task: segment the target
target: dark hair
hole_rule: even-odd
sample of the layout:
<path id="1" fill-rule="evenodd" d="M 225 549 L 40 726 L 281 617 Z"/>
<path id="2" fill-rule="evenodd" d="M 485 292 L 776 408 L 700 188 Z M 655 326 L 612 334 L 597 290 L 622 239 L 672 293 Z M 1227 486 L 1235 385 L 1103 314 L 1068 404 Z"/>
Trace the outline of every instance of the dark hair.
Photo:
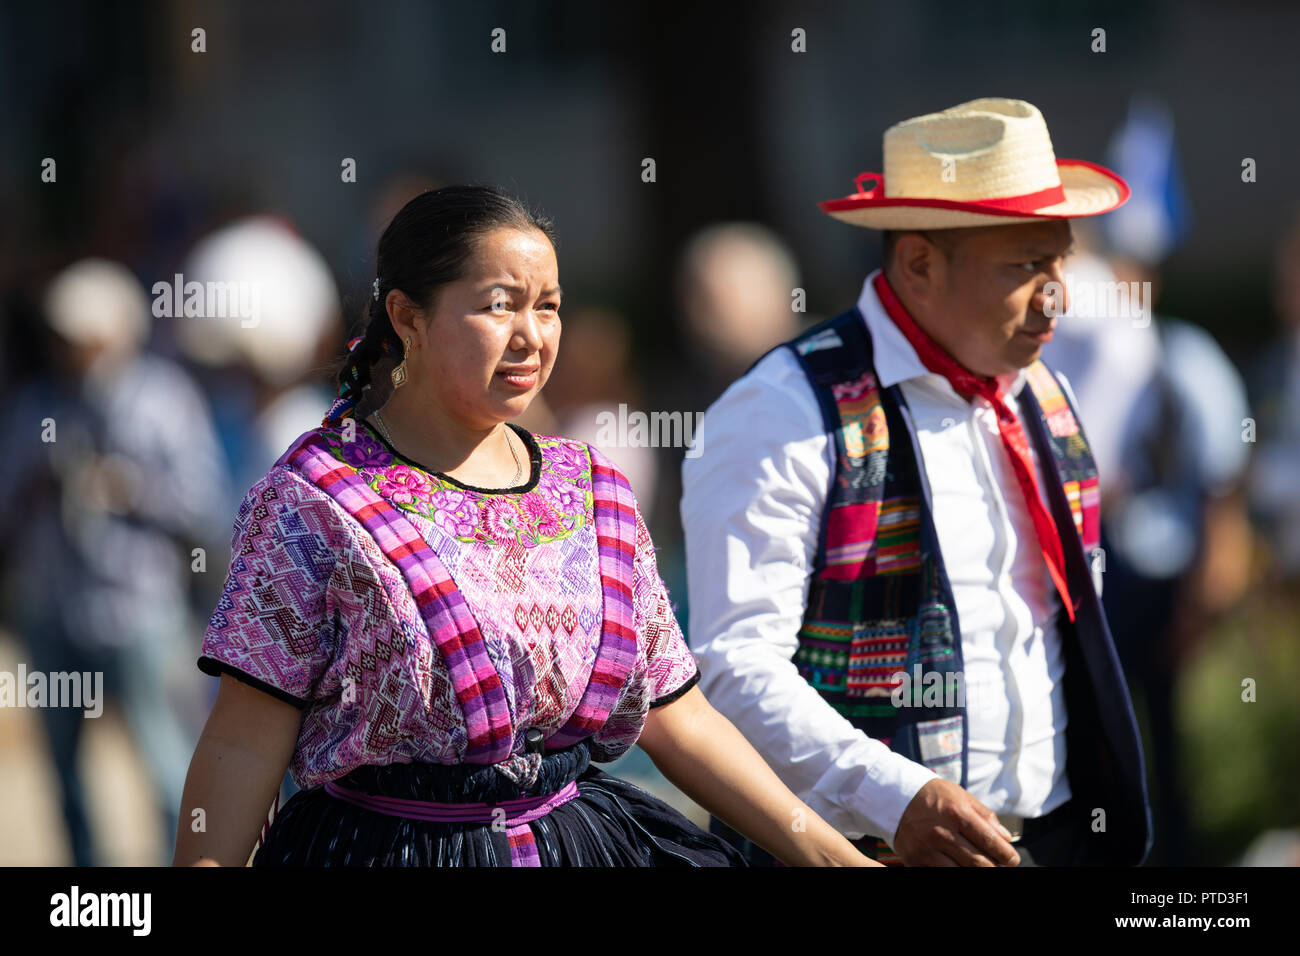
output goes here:
<path id="1" fill-rule="evenodd" d="M 430 309 L 439 287 L 462 278 L 477 241 L 487 233 L 501 227 L 541 231 L 553 245 L 557 244 L 552 221 L 497 186 L 457 185 L 424 192 L 407 202 L 387 226 L 377 244 L 376 271 L 379 281 L 377 300 L 368 288 L 363 339 L 345 358 L 336 376 L 342 396 L 358 400 L 352 417 L 361 418 L 383 405 L 392 389 L 387 372 L 400 361 L 405 349 L 388 316 L 385 303 L 390 290 L 398 289 L 423 308 Z M 376 365 L 384 371 L 376 376 Z"/>

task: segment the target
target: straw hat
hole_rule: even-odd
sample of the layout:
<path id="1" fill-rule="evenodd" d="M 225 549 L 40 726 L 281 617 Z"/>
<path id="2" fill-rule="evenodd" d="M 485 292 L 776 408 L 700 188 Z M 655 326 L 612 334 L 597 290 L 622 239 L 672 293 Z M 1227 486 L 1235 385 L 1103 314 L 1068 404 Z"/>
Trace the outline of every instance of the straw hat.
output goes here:
<path id="1" fill-rule="evenodd" d="M 1130 190 L 1122 178 L 1110 170 L 1087 161 L 1056 159 L 1041 111 L 1026 101 L 984 97 L 938 112 L 906 120 L 887 129 L 883 138 L 884 174 L 865 172 L 856 177 L 857 193 L 818 204 L 825 213 L 852 225 L 881 230 L 934 229 L 997 225 L 1097 215 L 1113 210 L 1128 200 Z"/>

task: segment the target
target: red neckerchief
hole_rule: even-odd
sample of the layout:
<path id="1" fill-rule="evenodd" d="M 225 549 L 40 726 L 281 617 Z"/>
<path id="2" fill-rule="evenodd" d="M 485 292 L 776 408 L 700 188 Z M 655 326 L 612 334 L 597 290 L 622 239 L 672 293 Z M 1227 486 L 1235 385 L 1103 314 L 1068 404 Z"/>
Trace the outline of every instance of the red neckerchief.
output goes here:
<path id="1" fill-rule="evenodd" d="M 897 297 L 881 271 L 874 279 L 874 288 L 887 313 L 903 333 L 927 369 L 946 378 L 957 393 L 968 400 L 975 395 L 985 398 L 996 411 L 1000 437 L 1011 462 L 1023 496 L 1032 518 L 1044 560 L 1071 621 L 1075 618 L 1075 609 L 1066 582 L 1063 550 L 1058 530 L 1041 499 L 1025 433 L 1019 421 L 1004 400 L 1000 384 L 996 379 L 977 376 L 959 363 L 917 324 Z"/>

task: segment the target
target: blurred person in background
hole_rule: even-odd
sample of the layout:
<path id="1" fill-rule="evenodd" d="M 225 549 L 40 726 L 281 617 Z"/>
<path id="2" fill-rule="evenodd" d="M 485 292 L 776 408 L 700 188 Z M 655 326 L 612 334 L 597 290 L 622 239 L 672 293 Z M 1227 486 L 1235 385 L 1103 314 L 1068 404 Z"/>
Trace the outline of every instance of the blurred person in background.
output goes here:
<path id="1" fill-rule="evenodd" d="M 617 423 L 635 412 L 646 413 L 644 393 L 632 352 L 632 330 L 624 316 L 608 308 L 577 308 L 564 318 L 564 350 L 557 362 L 558 372 L 548 390 L 549 412 L 553 420 L 552 431 L 595 445 L 623 470 L 639 498 L 649 503 L 642 508 L 647 525 L 654 527 L 654 505 L 660 449 L 643 442 L 621 441 Z"/>
<path id="2" fill-rule="evenodd" d="M 1263 613 L 1276 615 L 1276 625 L 1251 630 L 1250 638 L 1255 641 L 1259 630 L 1272 633 L 1274 641 L 1294 647 L 1298 608 L 1296 583 L 1300 581 L 1300 325 L 1300 207 L 1296 208 L 1274 254 L 1272 296 L 1278 326 L 1274 341 L 1253 361 L 1249 381 L 1253 409 L 1258 416 L 1257 447 L 1247 481 L 1249 508 L 1268 556 L 1266 582 L 1260 605 L 1274 605 L 1276 610 Z M 1288 829 L 1271 829 L 1261 834 L 1241 859 L 1241 865 L 1300 866 L 1300 829 L 1293 825 Z M 1295 804 L 1285 796 L 1294 790 L 1294 754 L 1283 742 L 1275 753 L 1290 763 L 1275 774 L 1269 764 L 1270 782 L 1276 780 L 1289 813 Z M 1276 659 L 1285 661 L 1294 655 L 1287 654 Z"/>
<path id="3" fill-rule="evenodd" d="M 278 214 L 242 217 L 200 238 L 181 266 L 184 283 L 222 284 L 233 293 L 223 315 L 173 316 L 176 340 L 188 360 L 224 373 L 217 410 L 222 437 L 233 467 L 233 489 L 251 486 L 292 439 L 320 423 L 319 406 L 333 395 L 327 380 L 333 345 L 342 334 L 340 301 L 333 275 L 321 254 L 299 234 L 293 223 Z M 241 303 L 233 300 L 239 289 L 247 290 Z M 237 314 L 251 305 L 257 315 Z M 239 505 L 236 497 L 227 503 L 232 510 Z"/>
<path id="4" fill-rule="evenodd" d="M 150 304 L 140 283 L 124 266 L 107 260 L 87 259 L 71 264 L 49 284 L 44 314 L 57 337 L 57 372 L 31 381 L 10 399 L 0 443 L 0 487 L 9 506 L 0 513 L 0 537 L 10 542 L 6 572 L 8 603 L 34 672 L 101 672 L 105 695 L 120 704 L 128 730 L 147 768 L 157 804 L 162 861 L 172 854 L 187 760 L 198 734 L 178 719 L 167 692 L 191 698 L 195 685 L 175 664 L 198 649 L 198 628 L 189 610 L 193 546 L 211 549 L 226 533 L 214 504 L 229 500 L 227 463 L 213 429 L 208 402 L 180 366 L 142 351 L 150 326 Z M 98 861 L 78 754 L 85 718 L 80 708 L 41 707 L 58 781 L 74 864 L 87 867 Z"/>
<path id="5" fill-rule="evenodd" d="M 1097 455 L 1102 500 L 1101 551 L 1091 558 L 1103 584 L 1102 598 L 1121 659 L 1150 736 L 1157 828 L 1151 863 L 1180 866 L 1192 862 L 1176 709 L 1179 679 L 1198 640 L 1215 621 L 1241 599 L 1250 581 L 1251 537 L 1242 488 L 1250 445 L 1242 437 L 1248 410 L 1244 383 L 1228 357 L 1205 329 L 1184 320 L 1153 313 L 1161 288 L 1160 265 L 1189 232 L 1190 216 L 1179 175 L 1172 116 L 1160 101 L 1138 96 L 1113 141 L 1107 158 L 1133 189 L 1132 200 L 1102 221 L 1096 254 L 1071 263 L 1067 276 L 1071 304 L 1055 338 L 1043 348 L 1044 360 L 1065 373 L 1073 385 Z M 1128 291 L 1128 314 L 1111 314 L 1124 300 L 1108 295 L 1116 282 Z"/>
<path id="6" fill-rule="evenodd" d="M 703 410 L 765 351 L 798 332 L 801 314 L 795 310 L 795 294 L 800 281 L 796 260 L 787 245 L 773 231 L 757 223 L 731 222 L 707 226 L 687 241 L 682 253 L 676 284 L 680 320 L 689 346 L 688 353 L 694 368 L 689 380 L 691 407 Z"/>
<path id="7" fill-rule="evenodd" d="M 655 409 L 690 414 L 695 421 L 736 377 L 768 349 L 796 334 L 803 323 L 802 302 L 794 299 L 801 280 L 796 259 L 787 244 L 773 230 L 754 222 L 721 222 L 704 227 L 688 239 L 680 254 L 674 284 L 678 323 L 686 346 L 676 363 L 656 377 Z M 677 611 L 685 629 L 690 616 L 679 509 L 682 490 L 681 472 L 685 449 L 660 450 L 656 513 L 665 517 L 654 530 L 662 548 L 661 571 L 678 600 Z M 700 449 L 707 449 L 707 438 L 701 438 Z"/>
<path id="8" fill-rule="evenodd" d="M 1270 547 L 1274 577 L 1288 583 L 1300 577 L 1300 395 L 1300 209 L 1279 243 L 1274 262 L 1273 300 L 1279 327 L 1276 339 L 1255 363 L 1255 374 L 1251 376 L 1253 404 L 1258 411 L 1258 447 L 1249 482 L 1251 509 Z"/>

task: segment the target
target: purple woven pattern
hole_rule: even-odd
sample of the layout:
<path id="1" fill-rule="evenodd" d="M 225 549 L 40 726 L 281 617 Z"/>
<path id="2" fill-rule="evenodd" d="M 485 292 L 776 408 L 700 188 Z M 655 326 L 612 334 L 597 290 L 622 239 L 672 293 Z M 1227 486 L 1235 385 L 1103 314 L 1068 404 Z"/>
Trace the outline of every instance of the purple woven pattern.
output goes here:
<path id="1" fill-rule="evenodd" d="M 336 572 L 337 554 L 343 551 L 342 534 L 327 502 L 301 500 L 290 483 L 263 480 L 247 492 L 235 520 L 230 564 L 226 583 L 210 619 L 202 648 L 204 656 L 250 675 L 290 697 L 305 702 L 311 699 L 334 654 L 332 629 L 324 627 L 333 610 L 328 587 Z"/>
<path id="2" fill-rule="evenodd" d="M 489 658 L 477 623 L 439 558 L 400 511 L 374 493 L 352 468 L 335 458 L 322 436 L 313 435 L 287 456 L 288 463 L 336 501 L 370 533 L 386 556 L 402 571 L 428 629 L 448 669 L 465 717 L 468 740 L 465 761 L 475 763 L 495 763 L 509 756 L 514 735 L 501 678 Z"/>
<path id="3" fill-rule="evenodd" d="M 561 748 L 599 731 L 611 715 L 637 658 L 638 649 L 634 618 L 633 595 L 638 516 L 634 495 L 626 478 L 602 455 L 593 449 L 591 453 L 595 517 L 601 581 L 604 600 L 604 623 L 600 646 L 589 683 L 581 701 L 568 722 L 548 743 L 550 747 Z"/>

